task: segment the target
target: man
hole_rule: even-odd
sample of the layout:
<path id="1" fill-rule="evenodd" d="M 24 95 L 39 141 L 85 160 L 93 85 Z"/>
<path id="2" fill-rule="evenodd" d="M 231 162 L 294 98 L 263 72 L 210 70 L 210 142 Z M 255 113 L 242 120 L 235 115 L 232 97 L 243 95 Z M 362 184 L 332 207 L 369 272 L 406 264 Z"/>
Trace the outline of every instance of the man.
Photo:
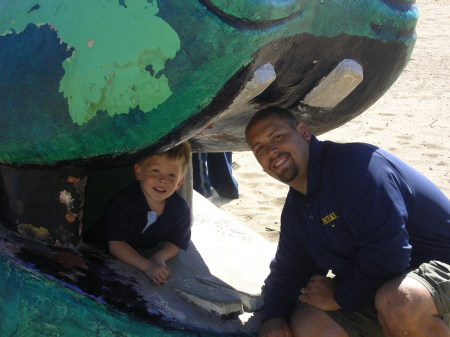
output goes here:
<path id="1" fill-rule="evenodd" d="M 319 141 L 311 134 L 305 124 L 297 121 L 287 110 L 271 106 L 256 113 L 246 127 L 246 140 L 262 168 L 271 176 L 289 185 L 290 189 L 282 212 L 280 240 L 275 258 L 271 264 L 271 271 L 265 283 L 265 297 L 264 320 L 258 336 L 304 336 L 339 337 L 450 336 L 450 203 L 448 198 L 429 180 L 393 155 L 374 146 L 360 143 L 346 144 Z"/>

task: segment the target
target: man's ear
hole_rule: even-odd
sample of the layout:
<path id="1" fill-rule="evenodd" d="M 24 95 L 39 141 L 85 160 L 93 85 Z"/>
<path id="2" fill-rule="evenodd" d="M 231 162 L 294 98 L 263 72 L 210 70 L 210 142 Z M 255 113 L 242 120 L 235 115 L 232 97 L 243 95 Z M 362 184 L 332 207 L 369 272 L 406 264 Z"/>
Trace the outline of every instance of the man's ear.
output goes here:
<path id="1" fill-rule="evenodd" d="M 178 191 L 182 184 L 185 180 L 185 177 L 182 177 L 178 183 L 177 188 L 176 186 L 176 191 Z"/>
<path id="2" fill-rule="evenodd" d="M 140 181 L 141 179 L 142 181 L 142 166 L 138 163 L 137 162 L 134 166 L 134 172 L 136 180 Z"/>
<path id="3" fill-rule="evenodd" d="M 310 131 L 308 127 L 305 123 L 301 122 L 298 122 L 297 126 L 297 130 L 302 136 L 306 141 L 310 141 L 311 137 L 311 135 Z"/>

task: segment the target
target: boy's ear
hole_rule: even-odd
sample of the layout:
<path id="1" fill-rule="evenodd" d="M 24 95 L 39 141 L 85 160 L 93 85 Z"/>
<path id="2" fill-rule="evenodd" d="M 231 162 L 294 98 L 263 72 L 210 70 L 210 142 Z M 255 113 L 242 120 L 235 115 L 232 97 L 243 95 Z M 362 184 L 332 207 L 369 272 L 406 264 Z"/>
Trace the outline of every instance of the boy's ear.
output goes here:
<path id="1" fill-rule="evenodd" d="M 134 172 L 136 180 L 140 181 L 141 179 L 142 181 L 142 166 L 138 163 L 137 162 L 134 166 Z"/>
<path id="2" fill-rule="evenodd" d="M 182 177 L 178 183 L 177 188 L 176 186 L 176 191 L 178 191 L 185 179 L 185 177 Z"/>

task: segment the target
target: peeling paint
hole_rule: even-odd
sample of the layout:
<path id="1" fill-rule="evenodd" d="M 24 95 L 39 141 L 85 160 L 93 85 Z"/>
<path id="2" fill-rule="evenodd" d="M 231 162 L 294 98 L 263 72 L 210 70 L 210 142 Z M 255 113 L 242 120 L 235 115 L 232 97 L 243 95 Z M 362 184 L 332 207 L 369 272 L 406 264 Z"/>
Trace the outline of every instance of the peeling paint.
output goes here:
<path id="1" fill-rule="evenodd" d="M 63 63 L 65 73 L 60 83 L 60 90 L 68 100 L 70 115 L 74 123 L 81 125 L 94 118 L 98 110 L 107 111 L 110 116 L 128 113 L 130 108 L 139 107 L 145 111 L 150 111 L 172 95 L 166 76 L 159 78 L 149 77 L 145 67 L 151 62 L 156 72 L 163 70 L 165 61 L 175 56 L 180 47 L 180 41 L 176 32 L 157 15 L 159 9 L 156 2 L 150 4 L 144 0 L 136 0 L 125 6 L 125 1 L 119 6 L 111 1 L 105 2 L 86 0 L 59 3 L 52 0 L 43 0 L 39 11 L 34 10 L 26 17 L 21 16 L 21 7 L 30 8 L 34 2 L 29 0 L 20 5 L 15 5 L 13 17 L 18 19 L 13 26 L 0 24 L 0 34 L 3 26 L 20 33 L 28 23 L 41 24 L 45 22 L 57 28 L 59 38 L 75 49 L 74 54 Z M 116 72 L 118 81 L 114 86 L 105 87 L 103 79 L 108 72 Z M 130 92 L 129 88 L 134 85 L 139 88 L 134 100 L 129 100 Z M 99 18 L 107 10 L 108 19 L 99 24 Z M 144 33 L 154 31 L 157 26 L 158 34 Z"/>
<path id="2" fill-rule="evenodd" d="M 19 224 L 17 227 L 17 231 L 22 235 L 29 238 L 34 239 L 45 241 L 49 241 L 51 240 L 51 236 L 47 228 L 40 226 L 42 227 L 36 227 L 30 224 Z"/>
<path id="3" fill-rule="evenodd" d="M 71 223 L 75 222 L 78 216 L 78 214 L 74 213 L 73 213 L 69 211 L 66 215 L 66 218 L 69 223 Z"/>
<path id="4" fill-rule="evenodd" d="M 67 181 L 67 182 L 72 183 L 76 183 L 80 182 L 80 178 L 71 176 L 68 176 Z"/>
<path id="5" fill-rule="evenodd" d="M 59 199 L 62 204 L 64 204 L 68 205 L 68 206 L 72 204 L 74 200 L 70 192 L 64 190 L 62 191 L 61 191 L 59 195 Z"/>

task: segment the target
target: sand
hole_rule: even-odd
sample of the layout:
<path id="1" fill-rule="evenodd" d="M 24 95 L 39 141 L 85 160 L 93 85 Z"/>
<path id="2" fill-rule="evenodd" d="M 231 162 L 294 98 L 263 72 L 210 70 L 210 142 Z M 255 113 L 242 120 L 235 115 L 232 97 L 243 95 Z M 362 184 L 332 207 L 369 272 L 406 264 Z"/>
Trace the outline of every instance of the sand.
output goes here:
<path id="1" fill-rule="evenodd" d="M 359 116 L 342 126 L 318 137 L 321 140 L 330 140 L 340 142 L 364 142 L 374 144 L 390 151 L 409 163 L 439 186 L 446 195 L 450 197 L 450 78 L 450 0 L 418 0 L 420 17 L 417 27 L 417 41 L 409 63 L 392 87 L 373 105 Z M 277 242 L 279 234 L 279 219 L 288 187 L 264 173 L 251 152 L 233 152 L 234 175 L 239 184 L 240 198 L 236 200 L 223 199 L 216 195 L 209 199 L 220 208 L 240 220 L 245 224 L 271 241 Z"/>

